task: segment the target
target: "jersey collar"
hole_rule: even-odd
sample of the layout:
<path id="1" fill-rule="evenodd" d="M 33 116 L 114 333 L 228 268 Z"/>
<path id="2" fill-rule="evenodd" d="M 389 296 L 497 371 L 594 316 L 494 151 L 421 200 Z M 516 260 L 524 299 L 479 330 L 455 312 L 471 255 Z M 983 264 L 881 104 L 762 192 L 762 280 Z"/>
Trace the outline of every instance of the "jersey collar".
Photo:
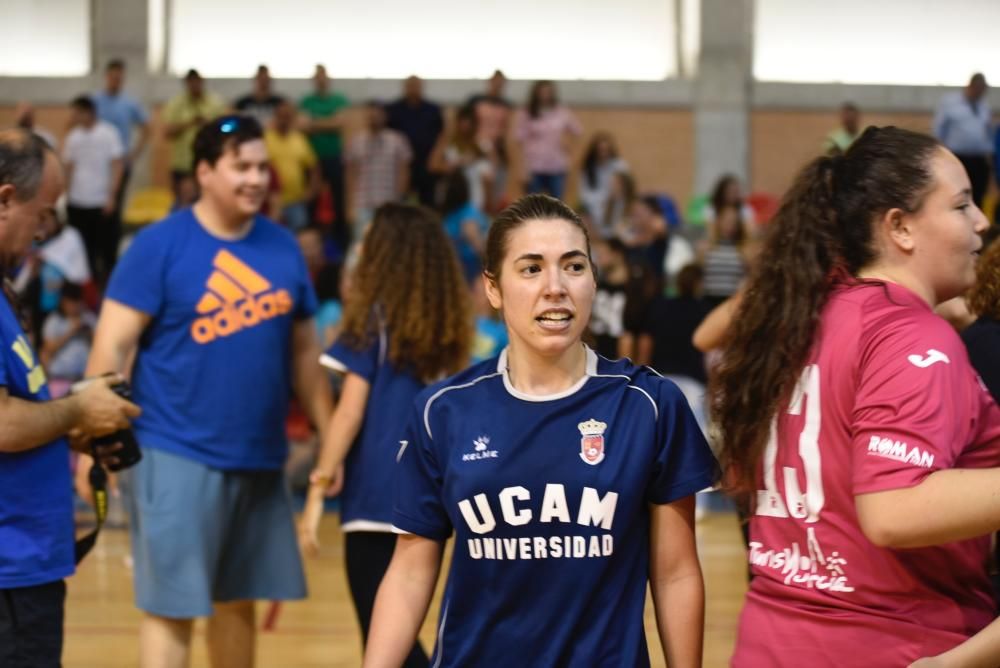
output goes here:
<path id="1" fill-rule="evenodd" d="M 546 402 L 561 399 L 573 395 L 585 385 L 589 378 L 597 375 L 597 367 L 598 357 L 592 349 L 585 345 L 586 357 L 585 374 L 577 383 L 563 391 L 547 395 L 533 395 L 522 392 L 516 389 L 511 382 L 508 372 L 507 358 L 508 348 L 503 349 L 498 359 L 497 371 L 502 376 L 504 387 L 511 396 L 528 402 Z"/>

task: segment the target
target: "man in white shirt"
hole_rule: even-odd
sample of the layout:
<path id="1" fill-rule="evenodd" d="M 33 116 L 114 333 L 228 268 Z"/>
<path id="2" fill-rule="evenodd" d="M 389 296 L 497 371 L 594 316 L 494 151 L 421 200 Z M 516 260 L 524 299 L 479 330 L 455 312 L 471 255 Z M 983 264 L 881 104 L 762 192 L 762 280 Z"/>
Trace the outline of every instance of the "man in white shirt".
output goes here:
<path id="1" fill-rule="evenodd" d="M 991 125 L 991 112 L 985 97 L 988 86 L 983 74 L 975 73 L 963 90 L 946 94 L 940 101 L 934 120 L 934 136 L 956 155 L 966 168 L 972 185 L 973 199 L 977 206 L 981 207 L 990 176 L 990 159 L 993 148 L 993 137 Z"/>
<path id="2" fill-rule="evenodd" d="M 115 197 L 122 177 L 124 150 L 119 134 L 111 124 L 97 119 L 94 102 L 88 96 L 80 96 L 72 101 L 73 126 L 66 138 L 63 158 L 65 163 L 68 184 L 67 211 L 70 224 L 79 230 L 86 246 L 89 264 L 96 280 L 103 285 L 115 263 L 120 232 L 110 219 L 116 208 Z"/>

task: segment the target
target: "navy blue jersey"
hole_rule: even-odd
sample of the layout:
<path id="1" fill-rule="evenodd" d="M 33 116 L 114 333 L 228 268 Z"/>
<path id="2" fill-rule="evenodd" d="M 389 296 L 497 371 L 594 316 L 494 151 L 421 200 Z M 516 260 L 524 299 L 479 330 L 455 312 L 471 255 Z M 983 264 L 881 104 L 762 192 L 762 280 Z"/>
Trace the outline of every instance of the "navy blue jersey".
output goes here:
<path id="1" fill-rule="evenodd" d="M 506 375 L 506 352 L 420 393 L 400 447 L 393 523 L 400 530 L 440 541 L 455 533 L 455 547 L 440 619 L 433 665 L 649 666 L 643 619 L 649 559 L 649 504 L 667 504 L 710 486 L 715 476 L 716 463 L 681 392 L 668 380 L 626 361 L 610 362 L 587 349 L 587 374 L 576 386 L 556 395 L 541 397 L 518 393 Z"/>
<path id="2" fill-rule="evenodd" d="M 355 374 L 368 381 L 370 389 L 361 428 L 344 462 L 344 484 L 340 494 L 342 531 L 372 531 L 391 532 L 393 507 L 392 493 L 396 454 L 400 435 L 400 424 L 393 416 L 403 416 L 425 384 L 412 374 L 395 366 L 388 358 L 388 335 L 383 325 L 368 346 L 359 350 L 340 338 L 319 358 L 322 365 L 335 371 Z"/>

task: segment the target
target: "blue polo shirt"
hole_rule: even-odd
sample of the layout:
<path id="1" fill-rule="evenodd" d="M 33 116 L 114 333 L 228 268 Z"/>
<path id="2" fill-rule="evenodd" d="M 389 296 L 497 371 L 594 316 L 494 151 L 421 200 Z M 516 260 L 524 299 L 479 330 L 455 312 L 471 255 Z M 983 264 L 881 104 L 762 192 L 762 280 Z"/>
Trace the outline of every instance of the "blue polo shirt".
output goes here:
<path id="1" fill-rule="evenodd" d="M 123 91 L 114 96 L 104 91 L 100 91 L 93 94 L 91 98 L 95 105 L 98 118 L 113 125 L 119 134 L 126 152 L 130 149 L 132 129 L 133 125 L 145 125 L 148 121 L 148 115 L 139 102 Z"/>

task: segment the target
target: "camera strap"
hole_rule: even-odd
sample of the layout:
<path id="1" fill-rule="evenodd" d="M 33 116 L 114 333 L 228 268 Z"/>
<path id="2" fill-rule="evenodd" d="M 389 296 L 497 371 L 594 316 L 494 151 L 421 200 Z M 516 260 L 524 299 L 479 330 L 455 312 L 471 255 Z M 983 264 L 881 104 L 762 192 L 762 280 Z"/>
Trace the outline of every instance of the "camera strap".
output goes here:
<path id="1" fill-rule="evenodd" d="M 96 520 L 96 526 L 88 533 L 76 541 L 74 547 L 75 561 L 78 565 L 94 546 L 99 533 L 107 517 L 108 509 L 107 474 L 95 458 L 89 474 L 89 482 L 91 486 L 93 495 Z"/>

